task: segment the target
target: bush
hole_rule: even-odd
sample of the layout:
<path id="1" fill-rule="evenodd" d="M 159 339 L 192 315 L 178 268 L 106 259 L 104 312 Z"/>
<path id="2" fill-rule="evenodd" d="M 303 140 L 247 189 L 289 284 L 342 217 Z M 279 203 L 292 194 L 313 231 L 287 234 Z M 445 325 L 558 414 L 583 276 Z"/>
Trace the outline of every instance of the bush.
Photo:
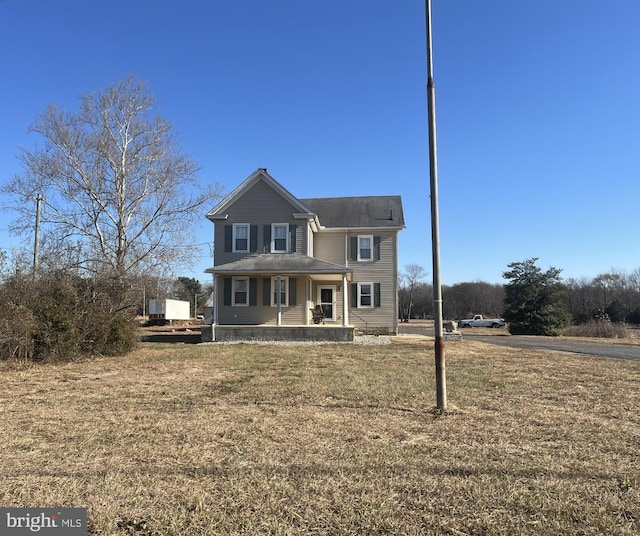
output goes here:
<path id="1" fill-rule="evenodd" d="M 31 311 L 24 306 L 11 303 L 0 303 L 0 358 L 6 358 L 29 359 L 33 358 L 34 342 L 34 338 L 36 331 L 36 322 Z"/>
<path id="2" fill-rule="evenodd" d="M 566 336 L 604 338 L 626 338 L 630 337 L 629 329 L 624 324 L 611 322 L 607 320 L 597 319 L 583 324 L 575 325 L 566 328 L 563 333 Z"/>
<path id="3" fill-rule="evenodd" d="M 111 281 L 83 282 L 83 299 L 85 306 L 81 313 L 82 319 L 81 323 L 83 346 L 82 350 L 84 354 L 121 355 L 133 350 L 137 342 L 137 327 L 134 322 L 136 307 L 128 305 L 128 292 L 121 290 L 118 285 Z"/>
<path id="4" fill-rule="evenodd" d="M 43 361 L 66 360 L 89 355 L 121 355 L 133 349 L 137 341 L 134 319 L 135 308 L 127 306 L 127 293 L 110 280 L 88 280 L 62 272 L 56 272 L 42 276 L 35 282 L 20 276 L 12 277 L 2 287 L 0 294 L 0 303 L 4 303 L 2 310 L 7 310 L 0 318 L 0 358 L 20 357 Z"/>

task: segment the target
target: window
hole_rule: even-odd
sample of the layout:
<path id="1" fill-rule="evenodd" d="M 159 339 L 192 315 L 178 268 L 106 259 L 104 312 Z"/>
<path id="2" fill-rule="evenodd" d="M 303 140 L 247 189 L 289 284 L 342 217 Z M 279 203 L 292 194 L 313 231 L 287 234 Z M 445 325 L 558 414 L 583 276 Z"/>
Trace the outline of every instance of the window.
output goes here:
<path id="1" fill-rule="evenodd" d="M 371 262 L 381 260 L 381 237 L 372 235 L 353 235 L 348 238 L 349 260 L 356 261 Z"/>
<path id="2" fill-rule="evenodd" d="M 363 236 L 358 236 L 358 245 L 357 260 L 361 261 L 368 260 L 373 260 L 373 236 L 369 235 L 365 235 Z"/>
<path id="3" fill-rule="evenodd" d="M 276 306 L 279 302 L 281 306 L 288 307 L 288 278 L 284 277 L 278 278 L 274 276 L 271 280 L 271 286 L 272 290 L 271 297 L 271 306 Z"/>
<path id="4" fill-rule="evenodd" d="M 233 252 L 249 252 L 249 224 L 233 224 Z"/>
<path id="5" fill-rule="evenodd" d="M 358 307 L 366 308 L 367 307 L 373 307 L 373 283 L 358 283 Z"/>
<path id="6" fill-rule="evenodd" d="M 248 305 L 248 278 L 233 278 L 233 300 L 232 304 L 235 306 L 244 306 Z"/>
<path id="7" fill-rule="evenodd" d="M 272 224 L 272 228 L 271 253 L 285 253 L 289 251 L 288 242 L 288 224 Z"/>
<path id="8" fill-rule="evenodd" d="M 350 283 L 351 293 L 350 301 L 351 307 L 360 308 L 377 308 L 381 306 L 381 287 L 380 283 L 362 282 L 364 283 Z"/>

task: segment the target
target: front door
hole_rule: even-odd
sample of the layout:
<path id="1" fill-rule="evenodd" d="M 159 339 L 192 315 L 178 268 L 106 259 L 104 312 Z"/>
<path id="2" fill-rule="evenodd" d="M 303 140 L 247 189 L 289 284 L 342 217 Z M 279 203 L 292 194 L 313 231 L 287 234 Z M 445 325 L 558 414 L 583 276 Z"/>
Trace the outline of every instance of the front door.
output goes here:
<path id="1" fill-rule="evenodd" d="M 326 320 L 332 321 L 336 321 L 335 312 L 335 306 L 336 286 L 322 286 L 318 288 L 318 302 L 321 306 Z"/>

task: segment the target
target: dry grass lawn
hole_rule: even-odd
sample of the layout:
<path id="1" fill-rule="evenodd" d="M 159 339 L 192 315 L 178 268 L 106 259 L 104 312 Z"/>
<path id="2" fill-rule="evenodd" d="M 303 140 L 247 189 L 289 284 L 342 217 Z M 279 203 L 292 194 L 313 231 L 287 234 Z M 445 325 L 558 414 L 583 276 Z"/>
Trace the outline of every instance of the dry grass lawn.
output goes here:
<path id="1" fill-rule="evenodd" d="M 131 356 L 45 366 L 1 363 L 0 434 L 3 442 L 0 463 L 0 506 L 87 506 L 91 534 L 118 535 L 576 535 L 627 535 L 640 534 L 640 362 L 583 358 L 556 353 L 526 352 L 469 341 L 447 344 L 449 410 L 444 416 L 434 413 L 433 341 L 401 337 L 387 346 L 331 345 L 303 346 L 145 344 Z"/>

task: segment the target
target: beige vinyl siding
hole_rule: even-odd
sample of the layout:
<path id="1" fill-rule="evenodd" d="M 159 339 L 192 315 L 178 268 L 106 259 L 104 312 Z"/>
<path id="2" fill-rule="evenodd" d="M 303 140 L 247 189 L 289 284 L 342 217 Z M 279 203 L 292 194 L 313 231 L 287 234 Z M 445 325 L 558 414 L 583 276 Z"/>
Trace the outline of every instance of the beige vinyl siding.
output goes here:
<path id="1" fill-rule="evenodd" d="M 346 253 L 346 237 L 347 235 L 345 231 L 331 232 L 324 231 L 314 234 L 313 251 L 313 257 L 325 261 L 343 265 L 347 264 Z"/>
<path id="2" fill-rule="evenodd" d="M 397 232 L 367 230 L 359 232 L 350 232 L 348 237 L 362 235 L 372 235 L 380 237 L 380 260 L 374 261 L 349 261 L 349 266 L 353 271 L 352 283 L 366 282 L 381 283 L 381 302 L 379 308 L 357 308 L 355 304 L 351 304 L 350 310 L 354 313 L 350 318 L 350 322 L 357 327 L 364 328 L 366 322 L 369 329 L 382 328 L 394 333 L 397 329 L 398 324 L 397 315 L 397 279 L 398 275 L 397 258 Z"/>
<path id="3" fill-rule="evenodd" d="M 220 276 L 218 283 L 218 323 L 222 325 L 257 325 L 261 324 L 276 325 L 277 307 L 263 305 L 263 284 L 264 278 L 270 279 L 270 276 L 250 276 L 257 277 L 257 305 L 251 306 L 232 306 L 224 305 L 224 276 Z M 283 325 L 306 325 L 307 313 L 307 290 L 308 286 L 307 277 L 297 276 L 296 306 L 282 307 L 281 316 Z"/>
<path id="4" fill-rule="evenodd" d="M 257 241 L 258 253 L 265 252 L 263 229 L 264 225 L 270 225 L 276 223 L 286 223 L 296 225 L 296 252 L 303 252 L 307 251 L 307 222 L 303 220 L 295 220 L 293 214 L 298 210 L 269 186 L 260 180 L 251 188 L 236 202 L 229 207 L 227 213 L 229 217 L 225 220 L 216 220 L 214 234 L 215 245 L 214 264 L 217 266 L 238 260 L 251 253 L 239 253 L 225 252 L 225 226 L 237 223 L 244 223 L 258 226 Z"/>

